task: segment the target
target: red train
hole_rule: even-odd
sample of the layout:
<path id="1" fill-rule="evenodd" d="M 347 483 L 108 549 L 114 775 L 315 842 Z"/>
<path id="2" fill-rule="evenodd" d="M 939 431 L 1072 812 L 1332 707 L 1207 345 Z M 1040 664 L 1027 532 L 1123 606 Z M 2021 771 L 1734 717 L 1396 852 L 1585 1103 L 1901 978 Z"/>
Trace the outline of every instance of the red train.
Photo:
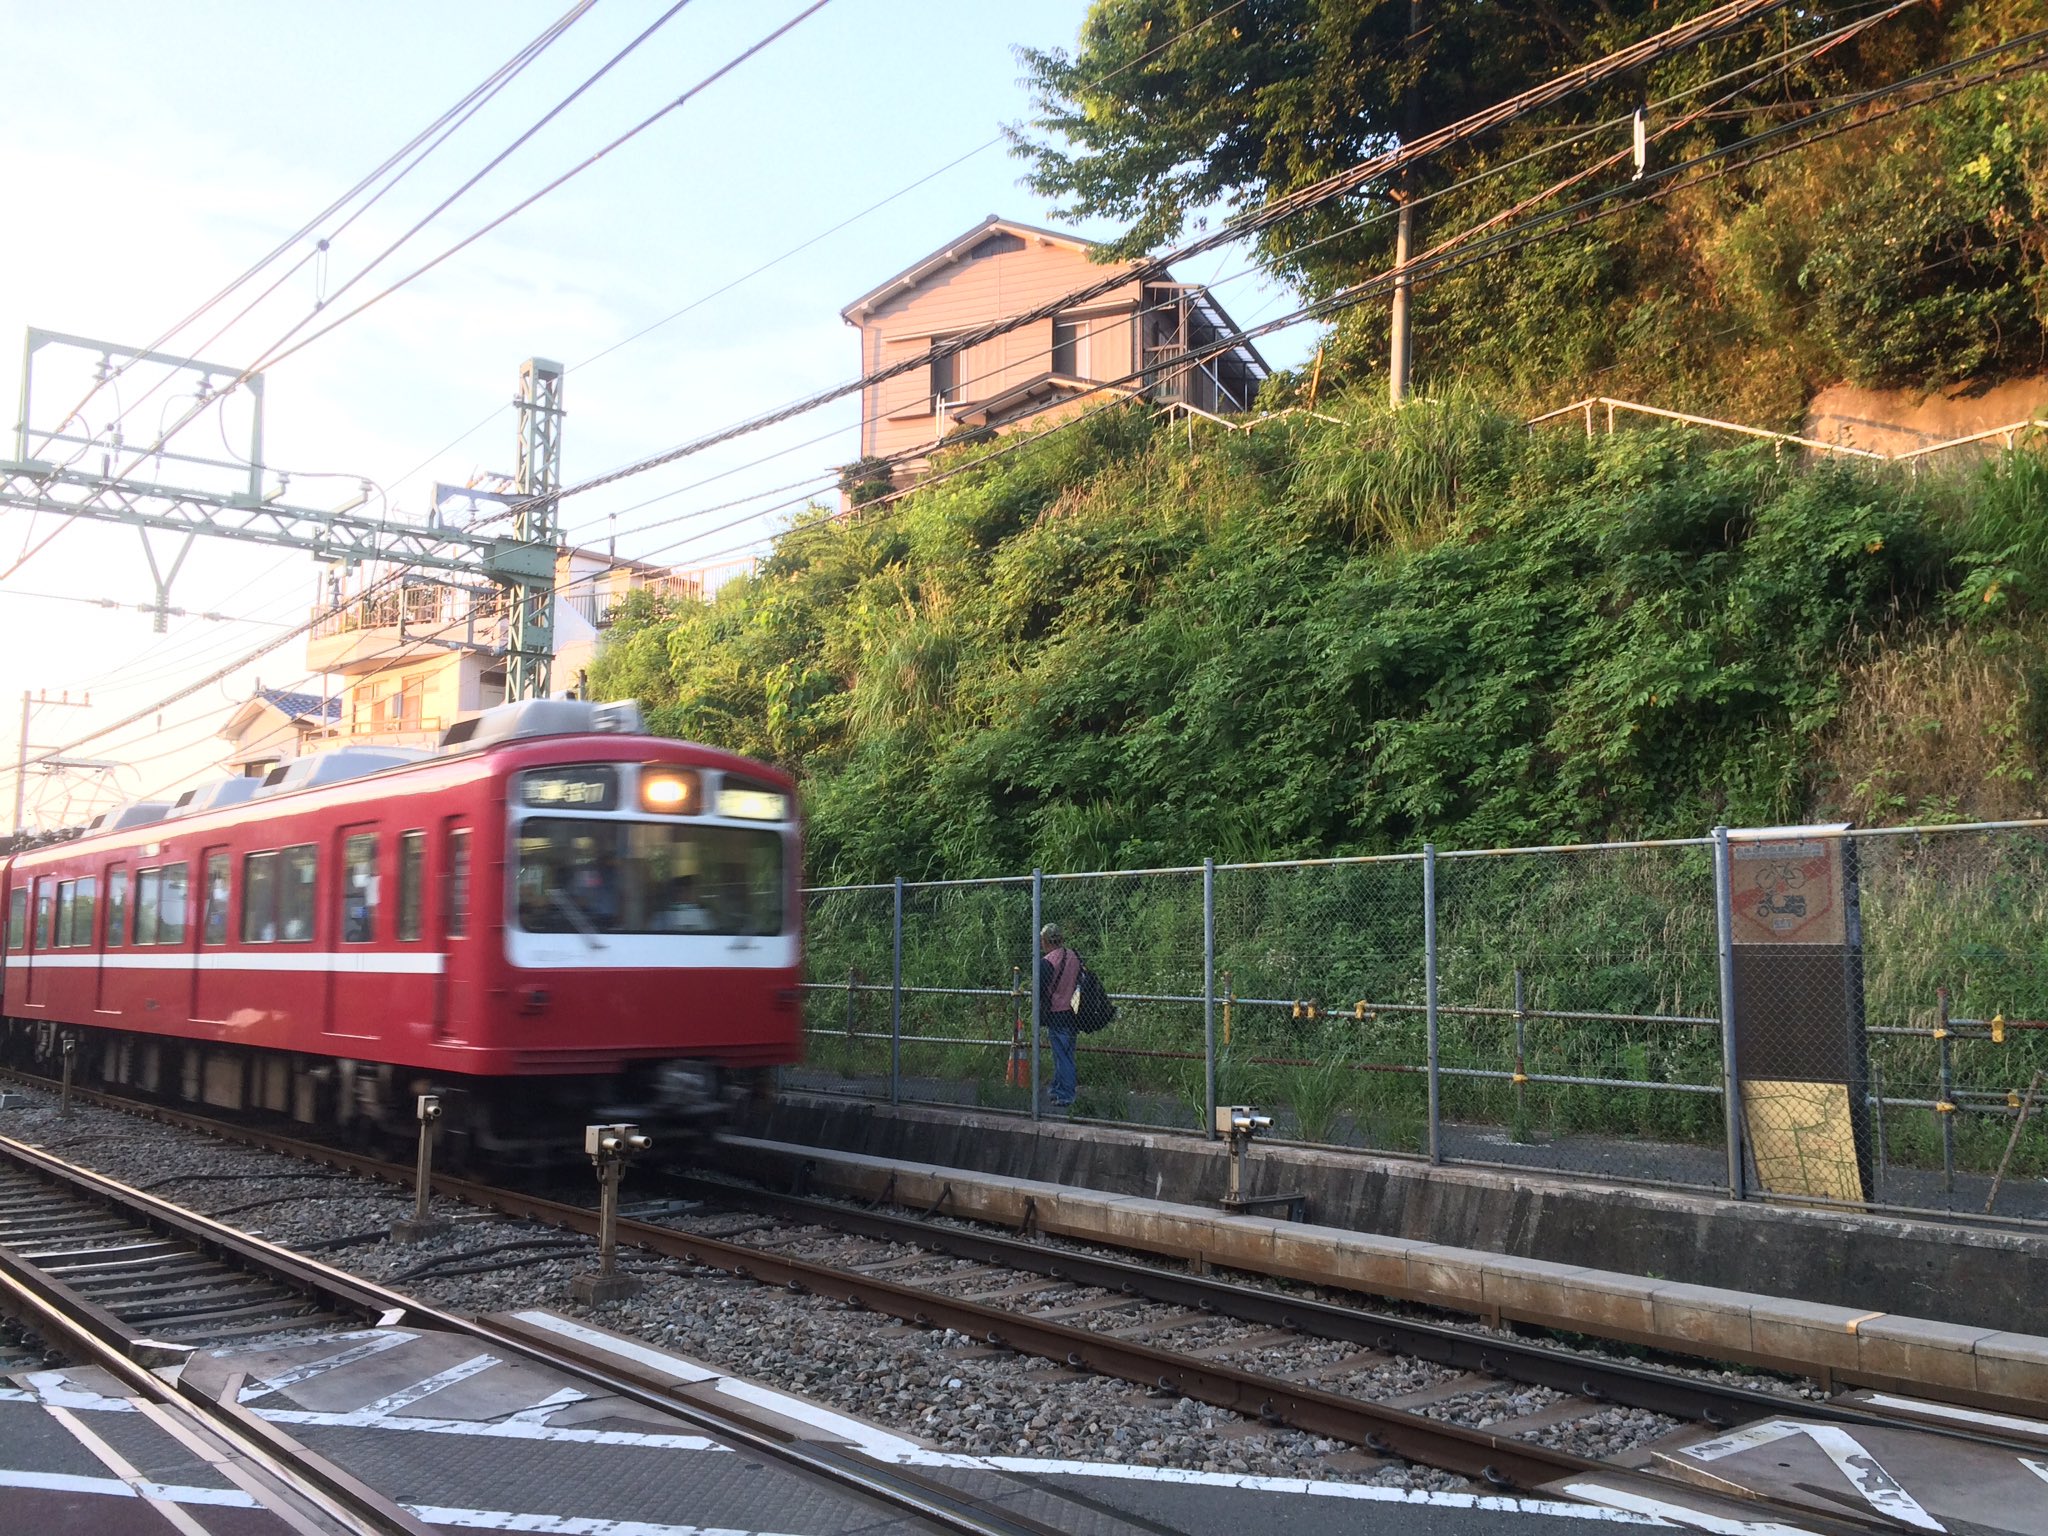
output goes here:
<path id="1" fill-rule="evenodd" d="M 668 1132 L 704 1130 L 769 1069 L 800 1056 L 800 833 L 793 783 L 763 763 L 643 734 L 637 706 L 541 699 L 502 706 L 449 728 L 437 753 L 348 748 L 287 763 L 262 779 L 225 779 L 172 805 L 132 805 L 102 818 L 80 839 L 14 855 L 0 876 L 7 918 L 0 1051 L 52 1063 L 66 1031 L 75 1032 L 79 1075 L 219 1108 L 269 1111 L 309 1123 L 412 1134 L 415 1094 L 438 1091 L 454 1146 L 496 1156 L 551 1156 L 579 1144 L 582 1124 L 629 1119 Z"/>

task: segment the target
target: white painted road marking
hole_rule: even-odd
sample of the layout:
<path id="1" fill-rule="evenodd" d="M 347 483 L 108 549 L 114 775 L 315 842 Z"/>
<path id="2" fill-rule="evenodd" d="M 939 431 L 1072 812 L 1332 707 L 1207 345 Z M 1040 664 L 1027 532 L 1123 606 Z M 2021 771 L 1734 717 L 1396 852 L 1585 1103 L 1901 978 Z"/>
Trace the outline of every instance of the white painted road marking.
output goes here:
<path id="1" fill-rule="evenodd" d="M 315 1378 L 411 1341 L 416 1335 L 396 1330 L 389 1330 L 366 1336 L 345 1336 L 362 1339 L 353 1347 L 288 1368 L 274 1375 L 254 1379 L 243 1386 L 238 1395 L 238 1401 L 246 1403 Z"/>
<path id="2" fill-rule="evenodd" d="M 1595 1483 L 1573 1483 L 1566 1485 L 1566 1491 L 1581 1497 L 1595 1500 L 1648 1518 L 1654 1523 L 1679 1523 L 1722 1536 L 1814 1536 L 1804 1528 L 1768 1521 L 1744 1521 L 1693 1510 L 1681 1505 Z"/>
<path id="3" fill-rule="evenodd" d="M 1840 1427 L 1776 1420 L 1744 1428 L 1730 1435 L 1679 1449 L 1676 1453 L 1706 1463 L 1802 1434 L 1810 1438 L 1866 1501 L 1881 1514 L 1925 1530 L 1944 1533 L 1946 1529 L 1851 1435 Z"/>

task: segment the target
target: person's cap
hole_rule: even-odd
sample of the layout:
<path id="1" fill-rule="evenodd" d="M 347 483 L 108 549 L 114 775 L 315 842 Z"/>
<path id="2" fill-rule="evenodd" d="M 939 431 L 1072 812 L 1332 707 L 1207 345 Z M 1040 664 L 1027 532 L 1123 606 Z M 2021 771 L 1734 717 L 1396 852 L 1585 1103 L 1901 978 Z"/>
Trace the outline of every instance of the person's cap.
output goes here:
<path id="1" fill-rule="evenodd" d="M 1047 923 L 1041 928 L 1039 936 L 1042 943 L 1057 946 L 1063 944 L 1063 933 L 1056 923 Z"/>

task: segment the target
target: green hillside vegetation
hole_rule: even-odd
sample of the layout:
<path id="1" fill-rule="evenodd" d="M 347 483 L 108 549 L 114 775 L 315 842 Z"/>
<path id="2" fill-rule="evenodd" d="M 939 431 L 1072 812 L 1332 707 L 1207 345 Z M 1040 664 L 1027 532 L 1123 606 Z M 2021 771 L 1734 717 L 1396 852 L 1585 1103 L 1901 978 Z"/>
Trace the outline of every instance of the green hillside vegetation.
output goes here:
<path id="1" fill-rule="evenodd" d="M 1717 821 L 1764 825 L 1835 809 L 1867 820 L 2033 811 L 2047 730 L 2037 609 L 2048 597 L 2048 461 L 2028 452 L 1914 481 L 1901 470 L 1814 464 L 1678 429 L 1585 437 L 1574 423 L 1533 431 L 1463 395 L 1391 411 L 1370 401 L 1339 402 L 1334 424 L 1297 414 L 1242 432 L 1156 421 L 1137 408 L 1105 413 L 894 504 L 793 529 L 758 570 L 703 604 L 635 595 L 591 674 L 600 695 L 642 698 L 657 729 L 754 754 L 795 770 L 807 789 L 811 874 L 818 882 L 972 875 L 1396 849 L 1697 833 Z"/>

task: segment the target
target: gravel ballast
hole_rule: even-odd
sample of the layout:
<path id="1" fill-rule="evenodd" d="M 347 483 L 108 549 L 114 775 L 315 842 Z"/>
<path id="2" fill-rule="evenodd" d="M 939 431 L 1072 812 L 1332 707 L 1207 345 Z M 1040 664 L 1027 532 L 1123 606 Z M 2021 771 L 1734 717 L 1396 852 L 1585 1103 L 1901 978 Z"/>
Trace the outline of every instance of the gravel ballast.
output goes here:
<path id="1" fill-rule="evenodd" d="M 1072 1459 L 1441 1490 L 1470 1486 L 1453 1475 L 1381 1460 L 1350 1446 L 1035 1358 L 995 1350 L 951 1331 L 897 1325 L 846 1305 L 626 1251 L 620 1265 L 647 1281 L 640 1296 L 597 1310 L 594 1322 L 957 1453 Z M 410 1214 L 411 1196 L 398 1188 L 107 1109 L 80 1105 L 69 1122 L 56 1116 L 54 1096 L 30 1089 L 30 1103 L 0 1112 L 0 1132 L 409 1294 L 455 1312 L 545 1307 L 575 1316 L 568 1282 L 593 1264 L 594 1244 L 558 1230 L 435 1200 L 434 1211 L 455 1223 L 428 1242 L 404 1247 L 385 1240 L 392 1221 Z M 1516 1419 L 1559 1408 L 1561 1393 L 1487 1380 L 1460 1392 L 1454 1369 L 1307 1336 L 1276 1341 L 1270 1329 L 936 1255 L 737 1212 L 698 1212 L 658 1217 L 673 1226 L 843 1265 L 887 1264 L 886 1277 L 1052 1317 L 1072 1326 L 1136 1336 L 1167 1349 L 1302 1380 L 1320 1390 L 1384 1402 L 1419 1395 L 1409 1411 L 1512 1436 Z M 1677 1422 L 1632 1408 L 1588 1408 L 1581 1416 L 1548 1416 L 1525 1432 L 1533 1443 L 1596 1458 L 1670 1434 Z"/>

